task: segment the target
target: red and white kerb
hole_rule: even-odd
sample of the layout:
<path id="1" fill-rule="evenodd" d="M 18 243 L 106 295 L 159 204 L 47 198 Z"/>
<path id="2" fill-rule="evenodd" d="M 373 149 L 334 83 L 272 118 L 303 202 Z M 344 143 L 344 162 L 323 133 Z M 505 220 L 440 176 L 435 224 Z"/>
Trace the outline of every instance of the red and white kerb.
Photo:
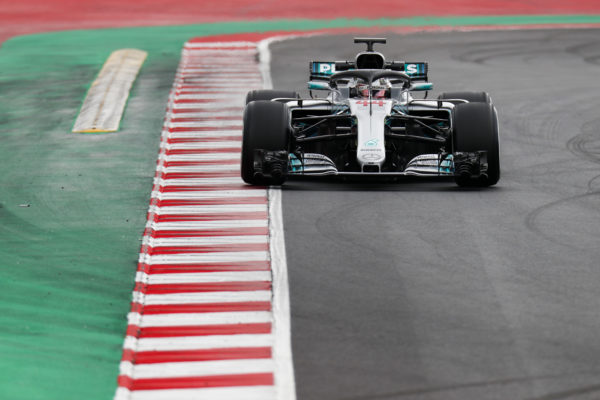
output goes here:
<path id="1" fill-rule="evenodd" d="M 240 178 L 240 161 L 242 118 L 246 91 L 263 87 L 266 67 L 257 61 L 260 46 L 255 42 L 229 42 L 213 43 L 194 40 L 185 45 L 167 109 L 153 191 L 136 279 L 115 400 L 160 399 L 202 399 L 287 400 L 295 398 L 290 345 L 289 309 L 279 190 L 246 186 Z"/>

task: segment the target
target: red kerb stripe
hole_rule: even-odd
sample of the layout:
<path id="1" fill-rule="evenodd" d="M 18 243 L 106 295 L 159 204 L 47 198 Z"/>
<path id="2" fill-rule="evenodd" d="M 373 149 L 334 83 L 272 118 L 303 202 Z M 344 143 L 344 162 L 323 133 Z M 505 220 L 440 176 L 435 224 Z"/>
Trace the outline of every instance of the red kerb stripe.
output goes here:
<path id="1" fill-rule="evenodd" d="M 197 137 L 191 138 L 173 138 L 167 139 L 167 143 L 171 144 L 192 143 L 214 142 L 231 141 L 241 141 L 241 132 L 240 135 L 216 136 Z"/>
<path id="2" fill-rule="evenodd" d="M 188 253 L 193 254 L 199 254 L 223 252 L 235 252 L 258 251 L 269 251 L 269 244 L 265 242 L 266 243 L 245 243 L 223 244 L 200 245 L 196 246 L 163 246 L 147 247 L 147 253 L 151 255 L 180 254 Z"/>
<path id="3" fill-rule="evenodd" d="M 220 95 L 225 93 L 234 96 L 244 96 L 247 91 L 245 90 L 229 90 L 225 91 L 214 89 L 198 91 L 200 90 L 191 90 L 190 88 L 182 89 L 180 88 L 175 90 L 175 96 L 188 95 L 192 95 L 200 93 L 205 94 L 218 94 Z"/>
<path id="4" fill-rule="evenodd" d="M 132 303 L 131 308 L 131 312 L 135 312 L 146 315 L 168 314 L 187 313 L 209 313 L 216 312 L 271 311 L 272 307 L 270 302 L 265 302 L 258 301 L 254 302 L 242 302 L 220 303 L 177 304 L 155 305 L 143 305 L 139 303 Z"/>
<path id="5" fill-rule="evenodd" d="M 162 173 L 161 178 L 166 180 L 173 179 L 180 179 L 211 178 L 240 177 L 240 172 L 236 169 L 233 171 L 222 171 L 200 172 L 176 172 Z"/>
<path id="6" fill-rule="evenodd" d="M 247 220 L 264 219 L 268 218 L 267 211 L 258 211 L 254 212 L 223 213 L 206 213 L 184 214 L 172 214 L 154 215 L 154 222 L 170 222 L 203 221 L 237 220 Z"/>
<path id="7" fill-rule="evenodd" d="M 196 230 L 162 230 L 158 231 L 150 230 L 149 235 L 155 238 L 164 238 L 187 237 L 208 237 L 231 236 L 263 235 L 268 235 L 269 231 L 268 227 L 250 227 L 248 228 L 234 228 L 218 229 Z"/>
<path id="8" fill-rule="evenodd" d="M 230 271 L 265 271 L 270 270 L 270 261 L 239 261 L 237 262 L 225 262 L 217 263 L 213 262 L 180 264 L 154 264 L 150 265 L 142 263 L 138 264 L 138 270 L 150 274 L 179 273 L 211 272 Z"/>
<path id="9" fill-rule="evenodd" d="M 250 323 L 248 324 L 234 324 L 212 325 L 190 326 L 181 326 L 151 327 L 141 328 L 135 325 L 129 325 L 127 329 L 127 335 L 139 338 L 183 337 L 188 336 L 230 335 L 247 334 L 267 334 L 271 333 L 271 323 Z"/>
<path id="10" fill-rule="evenodd" d="M 137 282 L 134 290 L 149 295 L 162 294 L 185 293 L 225 292 L 248 291 L 259 291 L 271 289 L 271 282 L 267 281 L 244 281 L 242 282 L 222 282 L 200 283 L 157 284 L 148 284 Z"/>
<path id="11" fill-rule="evenodd" d="M 242 131 L 242 125 L 233 125 L 231 126 L 215 126 L 193 127 L 172 127 L 167 130 L 170 132 L 203 132 L 218 131 L 233 130 Z"/>
<path id="12" fill-rule="evenodd" d="M 209 114 L 215 111 L 214 110 L 205 108 L 179 108 L 175 109 L 170 109 L 172 110 L 167 109 L 167 111 L 176 114 L 200 113 L 205 113 Z M 219 109 L 219 111 L 224 112 L 243 112 L 244 107 L 224 107 Z"/>
<path id="13" fill-rule="evenodd" d="M 213 103 L 231 103 L 231 99 L 222 98 L 218 99 L 181 99 L 175 98 L 177 99 L 174 99 L 173 103 L 178 104 L 190 104 L 194 103 L 199 104 L 208 103 L 212 104 Z"/>
<path id="14" fill-rule="evenodd" d="M 247 348 L 221 348 L 201 350 L 158 351 L 151 351 L 135 352 L 132 350 L 126 350 L 123 352 L 122 361 L 128 361 L 137 364 L 146 364 L 176 362 L 194 362 L 224 360 L 257 359 L 267 359 L 272 357 L 271 347 L 249 347 Z"/>
<path id="15" fill-rule="evenodd" d="M 189 186 L 180 185 L 176 186 L 159 186 L 158 191 L 164 193 L 176 192 L 199 191 L 229 190 L 265 190 L 267 187 L 259 186 L 253 186 L 242 184 L 231 183 L 229 184 L 197 185 Z"/>
<path id="16" fill-rule="evenodd" d="M 163 166 L 167 168 L 172 167 L 200 166 L 223 165 L 240 165 L 240 159 L 223 159 L 221 160 L 212 160 L 190 161 L 164 161 Z"/>
<path id="17" fill-rule="evenodd" d="M 199 78 L 216 76 L 222 78 L 234 78 L 248 77 L 260 79 L 261 75 L 256 68 L 254 70 L 247 68 L 241 68 L 237 65 L 209 66 L 213 68 L 207 68 L 206 64 L 189 64 L 176 75 L 179 77 L 186 77 Z"/>
<path id="18" fill-rule="evenodd" d="M 267 197 L 226 197 L 224 198 L 202 199 L 195 200 L 187 199 L 175 199 L 161 200 L 157 201 L 157 206 L 161 207 L 178 206 L 189 206 L 220 205 L 243 204 L 267 204 Z M 189 176 L 192 177 L 206 177 L 204 176 Z"/>

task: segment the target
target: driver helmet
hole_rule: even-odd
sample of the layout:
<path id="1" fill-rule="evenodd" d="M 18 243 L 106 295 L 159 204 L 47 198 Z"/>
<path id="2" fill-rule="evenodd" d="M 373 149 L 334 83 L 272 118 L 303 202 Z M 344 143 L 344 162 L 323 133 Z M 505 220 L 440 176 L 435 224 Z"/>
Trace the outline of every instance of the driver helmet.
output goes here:
<path id="1" fill-rule="evenodd" d="M 391 86 L 391 84 L 385 79 L 381 78 L 375 83 L 370 86 L 367 84 L 361 83 L 356 85 L 357 93 L 360 97 L 367 98 L 369 97 L 369 90 L 372 98 L 381 99 L 388 97 L 387 95 Z"/>
<path id="2" fill-rule="evenodd" d="M 360 84 L 357 85 L 357 93 L 358 93 L 360 97 L 368 98 L 369 96 L 369 85 L 360 83 L 362 84 Z"/>
<path id="3" fill-rule="evenodd" d="M 389 81 L 383 78 L 382 78 L 378 80 L 378 85 L 373 85 L 372 88 L 373 92 L 372 93 L 372 97 L 374 98 L 381 99 L 385 98 L 391 85 Z"/>

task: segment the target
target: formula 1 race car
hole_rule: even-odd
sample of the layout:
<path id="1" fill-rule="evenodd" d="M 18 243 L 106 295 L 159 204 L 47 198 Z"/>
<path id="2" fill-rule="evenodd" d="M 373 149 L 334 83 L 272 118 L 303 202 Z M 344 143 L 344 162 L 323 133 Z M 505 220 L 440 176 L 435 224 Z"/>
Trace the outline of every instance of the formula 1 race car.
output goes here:
<path id="1" fill-rule="evenodd" d="M 432 90 L 432 84 L 428 82 L 428 64 L 424 62 L 387 61 L 381 53 L 374 51 L 374 44 L 387 42 L 382 38 L 355 38 L 354 43 L 366 43 L 367 50 L 358 54 L 354 61 L 321 62 L 317 61 L 310 62 L 310 98 L 302 99 L 294 92 L 274 90 L 257 90 L 247 93 L 244 115 L 241 174 L 246 183 L 260 185 L 280 185 L 289 177 L 301 175 L 322 175 L 374 177 L 415 176 L 450 176 L 461 186 L 492 186 L 500 179 L 498 124 L 497 112 L 486 92 L 456 92 L 442 93 L 436 100 L 414 99 L 410 92 Z M 327 97 L 313 97 L 313 90 L 327 90 Z"/>

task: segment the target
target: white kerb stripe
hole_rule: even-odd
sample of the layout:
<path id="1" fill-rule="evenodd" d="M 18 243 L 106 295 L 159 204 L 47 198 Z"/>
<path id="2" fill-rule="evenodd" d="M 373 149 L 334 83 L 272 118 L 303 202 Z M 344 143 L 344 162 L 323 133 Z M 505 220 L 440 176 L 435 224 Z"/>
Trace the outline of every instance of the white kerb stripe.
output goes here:
<path id="1" fill-rule="evenodd" d="M 139 313 L 128 313 L 128 325 L 135 325 L 143 328 L 152 327 L 185 326 L 220 325 L 229 324 L 234 325 L 239 324 L 262 323 L 268 323 L 272 322 L 272 317 L 270 312 L 266 311 L 245 311 L 241 312 L 225 312 L 203 313 L 185 313 L 140 315 Z"/>
<path id="2" fill-rule="evenodd" d="M 150 275 L 139 271 L 136 275 L 136 281 L 146 283 L 151 285 L 156 284 L 187 283 L 204 283 L 227 282 L 242 282 L 265 281 L 271 281 L 271 271 L 224 271 L 222 272 L 181 273 L 150 274 Z"/>
<path id="3" fill-rule="evenodd" d="M 266 190 L 249 190 L 224 190 L 202 191 L 163 192 L 153 191 L 152 197 L 164 200 L 171 199 L 212 199 L 234 197 L 244 197 L 248 198 L 253 197 L 266 197 Z"/>
<path id="4" fill-rule="evenodd" d="M 177 362 L 134 365 L 130 362 L 125 361 L 120 363 L 120 374 L 129 376 L 135 379 L 181 377 L 192 376 L 196 377 L 233 374 L 243 374 L 273 372 L 274 368 L 274 362 L 270 359 L 253 359 L 249 360 L 228 360 L 193 362 Z"/>
<path id="5" fill-rule="evenodd" d="M 248 212 L 258 212 L 267 211 L 267 206 L 264 204 L 228 204 L 226 205 L 217 205 L 195 206 L 166 206 L 158 208 L 156 214 L 161 215 L 167 214 L 204 213 L 225 213 Z"/>
<path id="6" fill-rule="evenodd" d="M 119 388 L 116 395 L 115 400 L 207 400 L 272 400 L 277 399 L 275 386 L 248 386 L 246 387 L 203 388 L 199 389 L 178 389 L 156 390 L 134 391 L 130 393 L 127 389 Z"/>
<path id="7" fill-rule="evenodd" d="M 240 152 L 230 152 L 228 153 L 213 153 L 191 154 L 181 154 L 165 156 L 163 154 L 163 158 L 165 158 L 169 161 L 213 161 L 226 160 L 231 159 L 240 158 Z"/>
<path id="8" fill-rule="evenodd" d="M 244 181 L 240 178 L 231 177 L 233 178 L 208 178 L 186 179 L 160 179 L 162 178 L 155 179 L 155 183 L 157 183 L 163 186 L 177 186 L 184 185 L 182 186 L 201 185 L 209 185 L 232 184 L 244 184 Z"/>
<path id="9" fill-rule="evenodd" d="M 233 147 L 241 147 L 241 141 L 237 140 L 228 140 L 230 141 L 208 142 L 187 143 L 169 144 L 164 144 L 160 147 L 173 150 L 174 149 L 217 149 Z"/>
<path id="10" fill-rule="evenodd" d="M 124 348 L 139 351 L 162 351 L 185 350 L 198 350 L 222 348 L 233 348 L 238 347 L 242 348 L 253 347 L 271 347 L 274 341 L 272 334 L 242 334 L 238 335 L 217 335 L 195 336 L 152 338 L 144 338 L 138 339 L 131 336 L 126 337 Z"/>
<path id="11" fill-rule="evenodd" d="M 147 295 L 136 291 L 133 294 L 133 301 L 147 305 L 155 305 L 192 304 L 196 303 L 200 304 L 215 303 L 250 302 L 260 301 L 264 302 L 271 301 L 271 290 L 262 290 L 260 291 L 215 292 L 189 293 L 178 293 L 154 295 Z"/>
<path id="12" fill-rule="evenodd" d="M 199 263 L 207 263 L 211 262 L 215 263 L 228 262 L 264 261 L 269 260 L 269 251 L 261 251 L 247 252 L 242 251 L 238 252 L 222 252 L 200 253 L 189 253 L 165 255 L 159 255 L 147 256 L 142 259 L 149 264 L 176 264 Z"/>
<path id="13" fill-rule="evenodd" d="M 249 235 L 247 236 L 217 236 L 195 237 L 158 238 L 153 240 L 153 246 L 171 246 L 175 247 L 182 246 L 207 246 L 214 245 L 212 246 L 234 244 L 249 244 L 268 243 L 268 235 Z"/>

